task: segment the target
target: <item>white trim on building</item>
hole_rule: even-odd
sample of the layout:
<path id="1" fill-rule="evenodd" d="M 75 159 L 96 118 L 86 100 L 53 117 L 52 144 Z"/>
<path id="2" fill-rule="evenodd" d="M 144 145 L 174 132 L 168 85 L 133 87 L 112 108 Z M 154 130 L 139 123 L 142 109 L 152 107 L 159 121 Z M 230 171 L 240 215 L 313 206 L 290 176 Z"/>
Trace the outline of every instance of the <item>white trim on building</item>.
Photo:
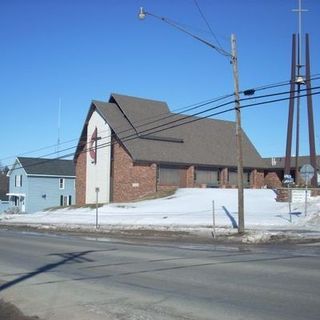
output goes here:
<path id="1" fill-rule="evenodd" d="M 96 190 L 99 190 L 98 195 L 98 203 L 106 203 L 110 202 L 110 185 L 111 163 L 111 129 L 109 126 L 96 110 L 92 114 L 87 127 L 87 145 L 89 149 L 90 147 L 92 152 L 86 152 L 87 161 L 86 172 L 86 203 L 91 204 L 96 202 Z"/>

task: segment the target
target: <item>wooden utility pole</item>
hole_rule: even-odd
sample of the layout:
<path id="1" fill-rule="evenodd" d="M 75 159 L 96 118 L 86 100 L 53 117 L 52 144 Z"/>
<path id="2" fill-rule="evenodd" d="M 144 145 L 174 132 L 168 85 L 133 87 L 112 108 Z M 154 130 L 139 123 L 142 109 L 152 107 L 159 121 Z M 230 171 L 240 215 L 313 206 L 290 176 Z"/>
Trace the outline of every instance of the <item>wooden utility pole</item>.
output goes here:
<path id="1" fill-rule="evenodd" d="M 244 233 L 244 207 L 243 184 L 243 164 L 242 141 L 241 116 L 240 104 L 239 89 L 238 65 L 236 45 L 236 39 L 234 34 L 231 35 L 231 41 L 232 53 L 228 52 L 195 35 L 171 20 L 166 19 L 168 18 L 158 16 L 152 13 L 145 11 L 141 6 L 138 17 L 142 20 L 148 15 L 160 20 L 175 28 L 208 46 L 215 50 L 220 54 L 232 59 L 231 60 L 233 67 L 234 91 L 235 102 L 236 120 L 236 133 L 237 155 L 237 169 L 238 191 L 238 233 Z"/>
<path id="2" fill-rule="evenodd" d="M 236 42 L 235 34 L 231 34 L 231 45 L 232 53 L 231 51 L 232 59 L 233 70 L 234 88 L 235 104 L 236 118 L 236 132 L 237 154 L 237 169 L 238 191 L 238 232 L 243 234 L 245 229 L 244 218 L 244 201 L 243 178 L 243 161 L 242 140 L 241 117 L 240 103 L 239 88 L 238 63 L 237 57 Z"/>

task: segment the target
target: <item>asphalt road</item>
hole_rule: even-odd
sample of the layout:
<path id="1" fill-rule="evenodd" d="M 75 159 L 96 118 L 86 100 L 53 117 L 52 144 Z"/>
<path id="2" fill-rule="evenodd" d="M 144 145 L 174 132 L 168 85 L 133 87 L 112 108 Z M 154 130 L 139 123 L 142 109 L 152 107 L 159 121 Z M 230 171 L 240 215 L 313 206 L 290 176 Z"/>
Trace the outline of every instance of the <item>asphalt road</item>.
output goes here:
<path id="1" fill-rule="evenodd" d="M 208 244 L 158 243 L 128 242 L 104 239 L 97 240 L 74 237 L 37 234 L 0 230 L 0 297 L 14 304 L 27 315 L 39 316 L 43 320 L 122 319 L 149 320 L 178 319 L 247 319 L 291 319 L 318 320 L 320 313 L 320 244 L 283 246 L 243 247 Z"/>

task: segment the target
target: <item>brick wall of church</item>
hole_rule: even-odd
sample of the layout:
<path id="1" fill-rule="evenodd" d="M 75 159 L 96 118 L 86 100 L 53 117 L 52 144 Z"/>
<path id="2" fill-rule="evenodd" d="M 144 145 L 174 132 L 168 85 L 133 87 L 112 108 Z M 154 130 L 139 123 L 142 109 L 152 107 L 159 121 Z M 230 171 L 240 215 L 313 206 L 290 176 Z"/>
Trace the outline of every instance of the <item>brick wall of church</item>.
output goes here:
<path id="1" fill-rule="evenodd" d="M 134 164 L 131 158 L 121 144 L 117 143 L 113 144 L 112 157 L 112 202 L 124 202 L 134 200 L 156 192 L 156 164 Z"/>
<path id="2" fill-rule="evenodd" d="M 79 205 L 84 205 L 86 201 L 86 158 L 87 160 L 86 152 L 81 152 L 78 156 L 75 163 L 76 167 L 75 166 L 76 172 L 76 204 Z"/>

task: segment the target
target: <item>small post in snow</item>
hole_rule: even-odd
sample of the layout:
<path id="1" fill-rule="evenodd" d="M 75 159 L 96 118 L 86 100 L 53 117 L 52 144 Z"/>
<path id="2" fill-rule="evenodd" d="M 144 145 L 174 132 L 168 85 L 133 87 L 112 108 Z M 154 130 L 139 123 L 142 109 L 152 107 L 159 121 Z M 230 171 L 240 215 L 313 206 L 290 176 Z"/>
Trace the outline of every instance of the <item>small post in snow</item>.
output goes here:
<path id="1" fill-rule="evenodd" d="M 287 186 L 288 190 L 288 198 L 289 212 L 290 224 L 292 221 L 291 209 L 292 195 L 292 190 L 290 190 L 290 187 L 289 182 Z"/>
<path id="2" fill-rule="evenodd" d="M 307 214 L 307 201 L 308 185 L 312 180 L 313 179 L 315 174 L 317 174 L 315 168 L 310 164 L 304 164 L 300 170 L 300 175 L 303 179 L 305 182 L 305 217 Z M 312 187 L 312 182 L 311 185 Z"/>
<path id="3" fill-rule="evenodd" d="M 97 187 L 95 188 L 96 194 L 96 229 L 100 228 L 99 227 L 98 220 L 98 199 L 99 187 Z"/>
<path id="4" fill-rule="evenodd" d="M 216 230 L 215 215 L 215 203 L 213 199 L 212 204 L 212 214 L 213 224 L 213 228 L 212 235 L 214 239 L 216 236 Z"/>
<path id="5" fill-rule="evenodd" d="M 289 217 L 291 223 L 292 221 L 291 209 L 292 195 L 292 189 L 290 189 L 291 184 L 292 186 L 293 180 L 293 179 L 291 175 L 289 174 L 285 174 L 284 177 L 283 181 L 282 181 L 285 186 L 286 184 L 287 188 L 288 205 L 289 207 Z"/>
<path id="6" fill-rule="evenodd" d="M 305 190 L 305 216 L 307 216 L 307 204 L 308 190 L 307 185 L 306 183 Z"/>

